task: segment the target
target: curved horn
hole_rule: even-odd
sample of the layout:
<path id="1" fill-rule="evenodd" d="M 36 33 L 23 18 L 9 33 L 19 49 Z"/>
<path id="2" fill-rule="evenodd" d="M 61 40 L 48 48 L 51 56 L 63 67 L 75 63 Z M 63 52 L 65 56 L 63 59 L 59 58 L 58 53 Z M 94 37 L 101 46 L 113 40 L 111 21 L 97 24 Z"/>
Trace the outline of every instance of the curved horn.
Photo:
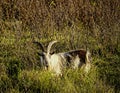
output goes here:
<path id="1" fill-rule="evenodd" d="M 40 42 L 34 41 L 33 43 L 37 44 L 42 50 L 44 52 L 45 51 L 43 46 Z"/>
<path id="2" fill-rule="evenodd" d="M 53 41 L 49 43 L 47 50 L 47 54 L 50 54 L 50 50 L 53 44 L 57 42 L 58 41 Z"/>

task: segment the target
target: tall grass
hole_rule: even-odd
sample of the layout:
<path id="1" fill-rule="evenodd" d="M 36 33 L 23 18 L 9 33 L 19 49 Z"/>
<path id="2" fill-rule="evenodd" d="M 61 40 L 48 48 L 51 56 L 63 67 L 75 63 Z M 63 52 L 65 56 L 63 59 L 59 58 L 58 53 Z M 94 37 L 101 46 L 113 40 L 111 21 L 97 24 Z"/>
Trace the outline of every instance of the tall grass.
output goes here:
<path id="1" fill-rule="evenodd" d="M 119 8 L 120 10 L 119 0 L 103 0 L 99 1 L 95 0 L 61 0 L 32 0 L 28 1 L 16 0 L 1 0 L 0 3 L 0 93 L 17 93 L 21 92 L 22 93 L 27 92 L 31 93 L 34 92 L 40 92 L 47 93 L 45 92 L 75 93 L 105 93 L 116 93 L 120 91 L 120 69 L 120 36 L 120 15 Z M 86 75 L 80 70 L 82 69 L 77 70 L 67 69 L 64 73 L 63 77 L 56 77 L 52 76 L 50 72 L 45 71 L 41 68 L 39 56 L 38 57 L 37 52 L 41 50 L 31 42 L 38 41 L 42 43 L 46 49 L 48 43 L 53 40 L 58 40 L 59 42 L 52 48 L 56 52 L 61 52 L 76 49 L 85 48 L 83 49 L 89 48 L 92 54 L 93 61 L 92 62 L 93 67 L 90 73 Z"/>
<path id="2" fill-rule="evenodd" d="M 56 93 L 69 93 L 87 93 L 91 92 L 92 93 L 112 93 L 114 92 L 114 88 L 108 85 L 104 82 L 100 80 L 99 79 L 95 68 L 94 67 L 88 75 L 87 75 L 80 70 L 74 70 L 70 69 L 66 71 L 62 77 L 57 77 L 53 76 L 50 72 L 46 71 L 30 70 L 31 71 L 25 70 L 24 70 L 19 73 L 18 79 L 15 84 L 15 85 L 12 84 L 12 80 L 6 76 L 6 78 L 4 74 L 4 77 L 1 77 L 2 80 L 1 85 L 1 92 L 6 92 L 10 91 L 12 93 L 13 91 L 23 93 L 34 93 L 32 92 L 39 93 L 49 93 L 47 92 Z M 15 80 L 14 81 L 15 83 Z"/>

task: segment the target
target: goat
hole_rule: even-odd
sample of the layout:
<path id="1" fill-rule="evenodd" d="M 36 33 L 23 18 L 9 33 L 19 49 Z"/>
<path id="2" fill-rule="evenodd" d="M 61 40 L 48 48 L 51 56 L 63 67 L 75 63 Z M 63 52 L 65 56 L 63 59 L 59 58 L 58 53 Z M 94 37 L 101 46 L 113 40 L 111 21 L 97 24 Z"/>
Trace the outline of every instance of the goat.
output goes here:
<path id="1" fill-rule="evenodd" d="M 51 54 L 50 49 L 52 45 L 52 43 L 55 43 L 53 42 L 49 43 L 48 48 L 47 46 L 47 50 L 46 52 L 42 44 L 39 42 L 34 41 L 33 43 L 37 44 L 40 48 L 42 51 L 43 52 L 37 52 L 37 53 L 40 57 L 41 66 L 45 66 L 45 68 L 48 68 L 48 65 L 49 61 L 48 63 L 49 57 L 50 56 L 54 53 L 52 52 Z"/>
<path id="2" fill-rule="evenodd" d="M 87 72 L 89 71 L 91 66 L 90 57 L 90 52 L 82 49 L 78 50 L 74 50 L 66 52 L 58 53 L 50 53 L 50 50 L 53 44 L 57 42 L 58 41 L 54 41 L 50 42 L 47 48 L 47 52 L 45 52 L 44 48 L 41 43 L 37 42 L 34 43 L 36 43 L 41 47 L 42 51 L 43 52 L 38 54 L 41 56 L 41 62 L 43 62 L 48 69 L 53 72 L 57 75 L 62 75 L 62 71 L 64 67 L 69 66 L 69 64 L 72 64 L 72 66 L 74 69 L 82 67 L 84 65 L 85 65 L 84 67 L 84 71 Z"/>
<path id="3" fill-rule="evenodd" d="M 37 54 L 40 56 L 40 60 L 41 64 L 42 64 L 48 69 L 53 72 L 57 75 L 60 75 L 61 73 L 61 68 L 62 70 L 61 66 L 62 68 L 62 63 L 60 63 L 64 60 L 61 60 L 61 57 L 54 53 L 51 53 L 50 50 L 53 44 L 57 42 L 58 41 L 54 41 L 50 42 L 47 48 L 47 52 L 45 52 L 45 50 L 42 44 L 38 42 L 32 42 L 35 43 L 40 46 L 40 47 L 42 50 L 42 52 Z"/>

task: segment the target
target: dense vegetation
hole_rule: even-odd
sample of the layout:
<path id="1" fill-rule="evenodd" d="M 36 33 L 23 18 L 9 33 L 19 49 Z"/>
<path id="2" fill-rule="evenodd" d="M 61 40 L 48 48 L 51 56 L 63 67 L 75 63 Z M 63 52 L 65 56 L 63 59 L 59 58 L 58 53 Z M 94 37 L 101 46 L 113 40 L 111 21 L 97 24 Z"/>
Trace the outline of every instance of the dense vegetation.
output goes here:
<path id="1" fill-rule="evenodd" d="M 0 0 L 0 93 L 45 93 L 51 92 L 52 93 L 97 93 L 120 93 L 120 5 L 119 0 L 25 0 L 27 1 L 19 0 Z M 31 42 L 37 41 L 42 42 L 45 48 L 48 43 L 53 40 L 58 40 L 59 42 L 53 48 L 55 52 L 60 52 L 83 48 L 84 49 L 89 48 L 92 54 L 92 69 L 88 75 L 84 74 L 81 69 L 77 70 L 67 69 L 64 73 L 63 77 L 56 77 L 52 76 L 50 72 L 42 69 L 39 61 L 39 57 L 37 54 L 37 52 L 42 50 L 40 49 Z"/>

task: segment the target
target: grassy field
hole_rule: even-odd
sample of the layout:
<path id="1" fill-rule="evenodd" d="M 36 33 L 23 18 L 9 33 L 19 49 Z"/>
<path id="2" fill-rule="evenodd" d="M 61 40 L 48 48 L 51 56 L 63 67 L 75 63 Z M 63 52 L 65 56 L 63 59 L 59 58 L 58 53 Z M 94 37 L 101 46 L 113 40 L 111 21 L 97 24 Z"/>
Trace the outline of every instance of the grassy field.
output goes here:
<path id="1" fill-rule="evenodd" d="M 120 11 L 119 13 L 120 7 L 119 0 L 103 0 L 99 1 L 93 0 L 86 1 L 82 0 L 60 0 L 62 1 L 56 0 L 40 0 L 42 1 L 37 0 L 33 1 L 33 0 L 28 1 L 16 0 L 1 0 L 0 3 L 0 93 L 61 93 L 120 93 Z M 44 46 L 46 48 L 49 42 L 55 40 L 60 41 L 54 45 L 52 49 L 56 52 L 62 52 L 71 50 L 76 49 L 84 49 L 89 48 L 92 55 L 92 68 L 89 74 L 85 74 L 82 69 L 74 70 L 70 68 L 69 69 L 65 69 L 64 73 L 62 77 L 56 77 L 52 75 L 49 71 L 43 69 L 40 64 L 40 60 L 37 52 L 42 50 L 35 45 L 31 42 L 36 41 L 41 42 Z"/>

